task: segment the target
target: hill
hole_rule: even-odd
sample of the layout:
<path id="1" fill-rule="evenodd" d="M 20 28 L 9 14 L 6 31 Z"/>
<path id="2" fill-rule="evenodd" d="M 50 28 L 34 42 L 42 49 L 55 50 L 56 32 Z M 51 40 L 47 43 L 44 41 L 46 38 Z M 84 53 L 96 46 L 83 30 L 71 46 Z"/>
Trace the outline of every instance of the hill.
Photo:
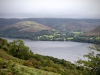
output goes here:
<path id="1" fill-rule="evenodd" d="M 33 38 L 31 39 L 37 40 L 37 36 L 46 35 L 46 34 L 50 34 L 54 31 L 56 31 L 56 30 L 52 28 L 38 23 L 31 21 L 21 21 L 23 22 L 19 22 L 12 25 L 8 25 L 0 28 L 0 36 L 3 37 L 19 38 L 24 38 L 29 39 Z"/>
<path id="2" fill-rule="evenodd" d="M 60 31 L 64 31 L 62 30 L 67 31 L 69 31 L 66 29 L 70 29 L 68 30 L 73 31 L 74 27 L 76 31 L 77 30 L 86 31 L 84 32 L 89 31 L 90 31 L 94 29 L 99 25 L 100 25 L 100 19 L 75 19 L 61 18 L 28 18 L 22 19 L 14 18 L 10 19 L 0 18 L 0 28 L 5 26 L 14 25 L 16 23 L 24 21 L 33 21 L 41 24 L 47 26 L 58 29 Z"/>
<path id="3" fill-rule="evenodd" d="M 53 28 L 57 29 L 57 30 L 66 32 L 67 31 L 79 31 L 86 32 L 94 29 L 96 26 L 90 23 L 84 22 L 63 22 L 65 23 L 60 23 L 53 26 Z"/>
<path id="4" fill-rule="evenodd" d="M 98 27 L 91 31 L 84 34 L 84 35 L 89 36 L 96 36 L 100 35 L 100 26 L 98 26 Z"/>
<path id="5" fill-rule="evenodd" d="M 1 30 L 6 30 L 15 28 L 19 30 L 20 31 L 33 32 L 38 32 L 44 30 L 54 30 L 52 28 L 38 23 L 31 21 L 21 21 L 23 22 L 19 22 L 15 24 L 3 27 L 2 28 Z"/>
<path id="6" fill-rule="evenodd" d="M 36 68 L 23 65 L 22 63 L 26 61 L 24 60 L 22 60 L 14 57 L 8 54 L 4 51 L 1 49 L 0 50 L 0 75 L 47 75 L 45 74 L 50 75 L 61 75 L 53 72 L 50 72 L 38 69 L 36 69 Z"/>
<path id="7" fill-rule="evenodd" d="M 48 56 L 44 56 L 36 54 L 35 54 L 32 52 L 31 51 L 27 46 L 25 46 L 24 42 L 21 40 L 15 40 L 11 42 L 7 42 L 7 40 L 5 39 L 0 38 L 0 75 L 75 75 L 75 74 L 79 75 L 78 71 L 75 65 L 68 61 L 66 61 L 63 59 L 59 59 Z"/>

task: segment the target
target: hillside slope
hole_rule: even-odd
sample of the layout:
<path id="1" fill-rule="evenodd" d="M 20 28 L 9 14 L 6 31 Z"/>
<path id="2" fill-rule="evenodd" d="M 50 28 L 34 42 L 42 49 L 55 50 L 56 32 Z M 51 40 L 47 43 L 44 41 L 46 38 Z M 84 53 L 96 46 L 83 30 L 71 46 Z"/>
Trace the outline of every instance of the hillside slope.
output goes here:
<path id="1" fill-rule="evenodd" d="M 38 23 L 31 21 L 21 21 L 23 22 L 19 22 L 15 24 L 2 27 L 1 29 L 0 27 L 0 36 L 3 37 L 17 38 L 21 38 L 32 39 L 37 40 L 37 36 L 39 36 L 53 33 L 53 31 L 57 31 L 56 30 L 52 28 Z"/>
<path id="2" fill-rule="evenodd" d="M 31 67 L 25 66 L 22 64 L 21 63 L 25 62 L 25 61 L 14 57 L 8 54 L 4 51 L 0 49 L 0 75 L 61 75 L 56 73 L 45 71 Z"/>
<path id="3" fill-rule="evenodd" d="M 60 31 L 81 31 L 85 32 L 93 30 L 96 26 L 91 24 L 92 23 L 82 22 L 63 22 L 65 23 L 60 23 L 53 26 L 53 28 L 54 28 Z"/>
<path id="4" fill-rule="evenodd" d="M 20 19 L 16 18 L 8 19 L 0 18 L 0 28 L 3 27 L 11 25 L 15 25 L 13 24 L 24 21 L 33 21 L 39 23 L 43 25 L 48 26 L 53 28 L 53 27 L 61 31 L 69 31 L 66 29 L 70 29 L 70 31 L 73 31 L 73 28 L 75 28 L 75 30 L 79 30 L 83 31 L 87 32 L 85 31 L 90 31 L 97 27 L 99 24 L 100 26 L 100 19 L 75 19 L 61 18 L 32 18 Z M 84 26 L 82 29 L 83 24 Z M 77 27 L 78 25 L 78 29 Z M 66 26 L 68 27 L 65 27 Z"/>
<path id="5" fill-rule="evenodd" d="M 3 27 L 1 30 L 5 30 L 9 29 L 16 28 L 20 31 L 32 32 L 36 32 L 44 30 L 53 30 L 53 28 L 40 24 L 32 21 L 21 21 L 23 22 L 19 22 L 15 24 Z"/>
<path id="6" fill-rule="evenodd" d="M 11 42 L 9 42 L 5 39 L 0 38 L 0 75 L 76 75 L 74 74 L 81 75 L 77 72 L 80 70 L 77 70 L 76 65 L 75 65 L 68 61 L 63 60 L 65 59 L 60 59 L 48 56 L 43 56 L 38 54 L 34 54 L 29 48 L 30 47 L 25 46 L 24 42 L 21 40 L 15 40 Z"/>
<path id="7" fill-rule="evenodd" d="M 96 36 L 100 35 L 100 26 L 98 26 L 98 27 L 91 31 L 84 34 L 84 35 L 88 36 L 92 35 L 90 36 Z"/>

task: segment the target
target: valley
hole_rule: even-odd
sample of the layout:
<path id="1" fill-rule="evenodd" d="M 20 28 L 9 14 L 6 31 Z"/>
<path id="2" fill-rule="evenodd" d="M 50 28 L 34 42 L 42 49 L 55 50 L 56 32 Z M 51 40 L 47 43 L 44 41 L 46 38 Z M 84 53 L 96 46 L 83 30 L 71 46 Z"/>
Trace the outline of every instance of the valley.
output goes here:
<path id="1" fill-rule="evenodd" d="M 0 75 L 100 75 L 100 0 L 0 0 Z"/>
<path id="2" fill-rule="evenodd" d="M 19 19 L 2 19 L 1 17 L 0 22 L 0 37 L 18 38 L 23 38 L 32 40 L 41 41 L 72 41 L 81 42 L 96 43 L 100 43 L 98 40 L 100 35 L 100 20 L 98 19 L 69 19 L 53 18 L 35 18 Z"/>
<path id="3" fill-rule="evenodd" d="M 83 74 L 81 75 L 94 75 L 94 73 L 98 75 L 100 74 L 98 69 L 93 71 L 90 69 L 88 68 L 91 68 L 90 65 L 92 62 L 93 61 L 96 63 L 97 62 L 100 60 L 97 53 L 95 60 L 96 59 L 97 61 L 93 60 L 94 58 L 92 60 L 91 57 L 95 55 L 93 54 L 94 55 L 88 54 L 87 53 L 87 46 L 89 46 L 92 44 L 96 44 L 96 46 L 89 47 L 89 49 L 94 49 L 98 51 L 99 51 L 100 37 L 99 31 L 100 32 L 99 20 L 83 20 L 71 19 L 73 20 L 67 19 L 1 19 L 0 22 L 0 37 L 4 37 L 3 38 L 0 38 L 0 74 L 3 75 L 9 75 L 7 74 L 16 75 L 24 74 L 29 75 L 74 75 L 78 74 L 77 75 Z M 83 56 L 84 56 L 91 60 L 91 61 L 84 60 Z M 27 39 L 27 40 L 23 42 L 23 41 L 19 39 Z M 10 41 L 5 39 L 2 39 L 5 38 L 10 38 Z M 81 57 L 81 59 L 77 60 L 76 59 L 77 57 Z M 96 67 L 98 67 L 93 64 L 92 63 L 93 67 L 92 68 L 95 69 L 94 66 Z M 11 38 L 14 38 L 16 40 L 11 40 Z M 83 67 L 86 65 L 88 67 Z M 81 65 L 85 64 L 84 65 L 84 66 Z"/>

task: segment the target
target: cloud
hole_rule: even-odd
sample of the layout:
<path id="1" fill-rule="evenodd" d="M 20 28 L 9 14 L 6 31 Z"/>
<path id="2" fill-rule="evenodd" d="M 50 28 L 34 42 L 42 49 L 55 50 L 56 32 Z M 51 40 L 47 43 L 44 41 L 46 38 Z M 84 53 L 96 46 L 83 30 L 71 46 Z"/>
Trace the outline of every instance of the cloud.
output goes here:
<path id="1" fill-rule="evenodd" d="M 99 5 L 100 1 L 100 0 L 0 0 L 0 17 L 10 17 L 8 18 L 15 17 L 20 18 L 27 17 L 25 18 L 30 17 L 42 17 L 42 18 L 46 17 L 61 18 L 100 18 L 100 8 L 99 10 L 100 4 Z"/>

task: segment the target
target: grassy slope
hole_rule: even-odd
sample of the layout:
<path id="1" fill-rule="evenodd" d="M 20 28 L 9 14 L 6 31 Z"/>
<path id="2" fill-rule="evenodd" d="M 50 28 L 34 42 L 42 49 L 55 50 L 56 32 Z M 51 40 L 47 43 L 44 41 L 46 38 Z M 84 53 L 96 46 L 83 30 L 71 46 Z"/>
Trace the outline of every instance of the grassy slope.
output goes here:
<path id="1" fill-rule="evenodd" d="M 19 22 L 15 24 L 3 27 L 4 28 L 0 28 L 0 36 L 4 37 L 8 37 L 19 38 L 28 38 L 29 39 L 34 37 L 34 38 L 38 36 L 36 35 L 50 34 L 53 32 L 51 31 L 56 31 L 56 30 L 52 28 L 38 23 L 31 21 L 21 21 L 23 22 Z"/>
<path id="2" fill-rule="evenodd" d="M 20 59 L 14 57 L 8 54 L 4 51 L 0 49 L 0 75 L 60 75 L 52 72 L 49 72 L 41 70 L 34 68 L 33 68 L 26 66 L 22 65 L 22 64 L 24 61 Z"/>
<path id="3" fill-rule="evenodd" d="M 36 32 L 44 30 L 53 30 L 53 28 L 40 24 L 32 21 L 21 21 L 23 22 L 19 22 L 15 24 L 3 27 L 1 30 L 3 29 L 4 30 L 14 28 L 16 28 L 20 31 L 32 32 Z"/>

